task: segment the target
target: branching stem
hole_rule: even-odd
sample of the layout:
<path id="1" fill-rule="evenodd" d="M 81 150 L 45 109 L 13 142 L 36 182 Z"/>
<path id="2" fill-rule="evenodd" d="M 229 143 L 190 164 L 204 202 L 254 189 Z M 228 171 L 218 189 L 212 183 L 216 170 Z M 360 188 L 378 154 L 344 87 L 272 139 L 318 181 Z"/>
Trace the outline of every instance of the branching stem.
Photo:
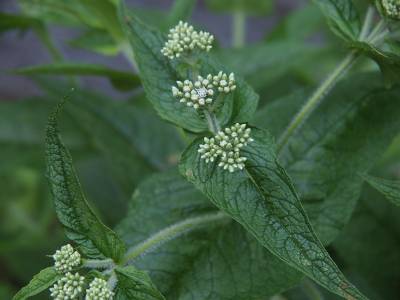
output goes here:
<path id="1" fill-rule="evenodd" d="M 220 131 L 220 126 L 215 114 L 214 115 L 213 111 L 209 108 L 203 110 L 205 117 L 209 126 L 209 130 L 215 135 Z"/>
<path id="2" fill-rule="evenodd" d="M 158 246 L 170 240 L 175 238 L 184 233 L 205 225 L 225 219 L 228 219 L 228 216 L 224 212 L 219 212 L 214 214 L 191 218 L 175 224 L 157 233 L 149 238 L 143 242 L 135 246 L 126 253 L 124 259 L 119 265 L 121 266 L 125 266 L 137 258 L 147 253 Z"/>
<path id="3" fill-rule="evenodd" d="M 360 54 L 354 49 L 340 64 L 325 80 L 321 86 L 317 89 L 300 110 L 286 129 L 283 134 L 277 142 L 276 152 L 278 156 L 295 131 L 301 126 L 302 122 L 315 108 L 324 95 L 327 93 L 332 86 L 345 72 L 353 63 Z M 376 43 L 386 37 L 386 33 L 381 33 L 381 32 L 385 25 L 384 20 L 380 21 L 371 34 L 367 37 L 370 26 L 373 20 L 373 11 L 370 5 L 368 9 L 364 23 L 358 41 L 372 41 L 372 43 Z"/>

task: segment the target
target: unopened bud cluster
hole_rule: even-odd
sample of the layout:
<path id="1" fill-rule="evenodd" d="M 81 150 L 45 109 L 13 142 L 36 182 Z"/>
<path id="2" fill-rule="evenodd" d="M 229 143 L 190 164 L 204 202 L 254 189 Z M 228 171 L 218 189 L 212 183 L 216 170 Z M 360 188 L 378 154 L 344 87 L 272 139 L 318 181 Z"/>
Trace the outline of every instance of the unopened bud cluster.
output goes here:
<path id="1" fill-rule="evenodd" d="M 85 300 L 104 300 L 113 299 L 113 297 L 114 293 L 108 289 L 106 281 L 100 278 L 95 278 L 90 284 L 88 289 L 86 291 L 86 296 Z"/>
<path id="2" fill-rule="evenodd" d="M 172 93 L 174 97 L 179 98 L 181 103 L 187 103 L 187 106 L 195 108 L 197 110 L 205 107 L 206 104 L 211 104 L 213 100 L 214 93 L 213 86 L 217 87 L 220 94 L 226 94 L 232 92 L 236 89 L 235 82 L 234 74 L 232 73 L 228 76 L 221 71 L 218 75 L 213 77 L 210 73 L 206 78 L 198 75 L 198 80 L 194 84 L 189 80 L 185 80 L 184 82 L 178 81 L 177 82 L 178 87 L 172 86 Z"/>
<path id="3" fill-rule="evenodd" d="M 400 18 L 400 0 L 382 0 L 382 5 L 384 8 L 387 14 L 387 15 L 392 16 L 390 17 Z"/>
<path id="4" fill-rule="evenodd" d="M 250 137 L 251 129 L 246 129 L 246 124 L 242 124 L 236 123 L 235 125 L 229 128 L 225 128 L 225 132 L 219 131 L 215 137 L 210 139 L 204 137 L 205 144 L 200 144 L 200 149 L 197 151 L 202 154 L 201 158 L 206 160 L 206 163 L 214 161 L 217 157 L 221 157 L 221 161 L 217 166 L 227 169 L 231 172 L 235 171 L 236 168 L 243 169 L 245 166 L 244 162 L 248 159 L 240 156 L 240 150 L 249 143 L 254 140 Z"/>
<path id="5" fill-rule="evenodd" d="M 180 57 L 182 52 L 187 51 L 192 51 L 196 45 L 203 50 L 209 51 L 212 47 L 211 45 L 214 39 L 213 35 L 207 32 L 200 31 L 200 33 L 194 30 L 193 26 L 189 26 L 188 23 L 183 23 L 181 20 L 178 25 L 174 28 L 170 30 L 170 34 L 167 35 L 169 39 L 166 43 L 164 47 L 161 51 L 164 55 L 171 59 L 175 57 Z"/>
<path id="6" fill-rule="evenodd" d="M 50 287 L 51 295 L 55 300 L 62 300 L 77 299 L 79 295 L 83 290 L 82 286 L 84 285 L 84 277 L 79 275 L 79 272 L 74 275 L 68 272 L 62 279 L 58 280 L 56 284 L 51 289 Z"/>
<path id="7" fill-rule="evenodd" d="M 57 250 L 53 257 L 55 261 L 55 268 L 57 272 L 62 274 L 71 271 L 74 267 L 78 267 L 81 263 L 81 256 L 76 250 L 75 253 L 73 247 L 69 244 L 62 247 L 61 250 Z"/>

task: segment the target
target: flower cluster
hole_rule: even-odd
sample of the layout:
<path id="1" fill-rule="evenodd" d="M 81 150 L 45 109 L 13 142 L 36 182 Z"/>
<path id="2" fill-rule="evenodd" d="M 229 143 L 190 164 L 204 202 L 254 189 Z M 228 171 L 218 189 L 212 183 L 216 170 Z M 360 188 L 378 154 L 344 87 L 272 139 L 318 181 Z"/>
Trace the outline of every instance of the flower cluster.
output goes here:
<path id="1" fill-rule="evenodd" d="M 84 277 L 79 275 L 79 272 L 74 275 L 68 272 L 62 279 L 58 280 L 56 284 L 54 284 L 53 288 L 50 288 L 51 296 L 57 300 L 65 300 L 76 299 L 83 290 L 82 286 L 84 285 Z"/>
<path id="2" fill-rule="evenodd" d="M 90 284 L 88 289 L 86 291 L 86 296 L 85 300 L 109 300 L 113 299 L 114 293 L 107 288 L 107 282 L 104 280 L 100 278 L 95 278 Z"/>
<path id="3" fill-rule="evenodd" d="M 180 57 L 181 53 L 185 51 L 192 51 L 196 45 L 203 50 L 209 51 L 212 47 L 211 45 L 214 39 L 213 35 L 207 32 L 200 31 L 200 33 L 194 30 L 193 26 L 189 26 L 188 23 L 183 23 L 181 20 L 178 25 L 174 28 L 170 30 L 170 34 L 167 35 L 169 39 L 166 43 L 164 47 L 161 51 L 164 55 L 171 59 L 175 57 Z"/>
<path id="4" fill-rule="evenodd" d="M 234 75 L 232 72 L 229 76 L 229 78 L 228 79 L 227 75 L 222 73 L 222 71 L 220 71 L 218 75 L 213 77 L 213 84 L 214 86 L 218 86 L 218 91 L 221 93 L 227 94 L 231 92 L 235 91 L 236 88 Z"/>
<path id="5" fill-rule="evenodd" d="M 76 250 L 75 253 L 73 247 L 69 244 L 62 247 L 61 250 L 57 250 L 53 257 L 55 261 L 55 269 L 56 269 L 58 273 L 62 274 L 71 271 L 74 267 L 78 267 L 81 263 L 81 256 Z"/>
<path id="6" fill-rule="evenodd" d="M 387 14 L 388 15 L 392 17 L 400 18 L 400 1 L 398 0 L 382 0 L 382 5 L 384 8 Z"/>
<path id="7" fill-rule="evenodd" d="M 254 140 L 250 137 L 251 129 L 246 129 L 246 124 L 242 124 L 236 123 L 235 125 L 229 128 L 225 128 L 225 132 L 219 131 L 215 137 L 210 139 L 204 137 L 205 144 L 201 144 L 198 152 L 202 154 L 201 158 L 206 160 L 206 163 L 213 162 L 216 157 L 221 156 L 221 162 L 217 165 L 232 172 L 237 168 L 242 169 L 245 167 L 244 163 L 248 158 L 240 156 L 240 149 Z"/>
<path id="8" fill-rule="evenodd" d="M 177 82 L 178 87 L 172 86 L 172 93 L 174 97 L 179 98 L 181 103 L 187 103 L 187 106 L 195 108 L 197 110 L 205 107 L 206 104 L 211 104 L 213 100 L 214 93 L 213 86 L 218 87 L 218 91 L 222 94 L 226 94 L 232 92 L 236 89 L 235 82 L 234 74 L 232 72 L 229 77 L 221 72 L 216 76 L 212 77 L 211 73 L 205 78 L 198 76 L 198 80 L 194 84 L 189 80 L 185 80 L 184 82 L 178 81 Z"/>

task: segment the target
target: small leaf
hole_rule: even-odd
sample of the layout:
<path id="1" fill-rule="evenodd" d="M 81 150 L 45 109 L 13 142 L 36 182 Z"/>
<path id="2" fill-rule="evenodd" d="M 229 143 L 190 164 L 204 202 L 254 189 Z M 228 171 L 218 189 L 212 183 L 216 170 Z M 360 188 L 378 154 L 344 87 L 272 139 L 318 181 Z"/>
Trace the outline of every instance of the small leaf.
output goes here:
<path id="1" fill-rule="evenodd" d="M 124 255 L 125 250 L 124 245 L 117 235 L 100 221 L 90 208 L 85 199 L 82 193 L 80 185 L 76 176 L 70 155 L 68 151 L 62 143 L 60 134 L 57 123 L 57 119 L 59 112 L 70 95 L 72 89 L 58 105 L 53 111 L 48 120 L 46 131 L 46 175 L 53 197 L 56 213 L 68 238 L 77 243 L 80 247 L 81 252 L 92 258 L 111 258 L 117 263 L 121 261 Z"/>
<path id="2" fill-rule="evenodd" d="M 127 91 L 140 86 L 140 79 L 138 75 L 122 71 L 112 69 L 102 65 L 85 63 L 50 63 L 37 66 L 23 68 L 6 72 L 9 74 L 43 75 L 70 75 L 93 76 L 101 76 L 108 77 L 116 89 L 123 91 Z"/>
<path id="3" fill-rule="evenodd" d="M 59 273 L 55 270 L 54 266 L 52 266 L 42 270 L 39 274 L 35 275 L 28 285 L 24 287 L 14 296 L 13 300 L 23 300 L 35 295 L 48 288 L 65 275 Z"/>
<path id="4" fill-rule="evenodd" d="M 148 98 L 157 111 L 161 118 L 185 129 L 192 132 L 201 132 L 208 131 L 208 126 L 206 121 L 200 118 L 195 110 L 179 102 L 179 100 L 172 95 L 171 88 L 176 85 L 176 80 L 183 80 L 187 78 L 180 78 L 176 70 L 181 61 L 178 59 L 170 60 L 160 52 L 168 38 L 155 29 L 150 29 L 136 17 L 128 13 L 123 6 L 122 0 L 119 13 L 121 22 L 125 23 L 125 29 L 133 49 L 140 73 L 140 77 Z M 258 100 L 258 96 L 254 91 L 239 75 L 235 74 L 236 84 L 237 87 L 234 93 L 228 95 L 234 99 L 227 102 L 217 117 L 221 125 L 229 122 L 245 122 L 249 120 L 253 114 L 257 106 Z M 199 74 L 205 76 L 209 74 L 217 75 L 221 70 L 229 75 L 232 70 L 222 65 L 207 53 L 203 53 L 201 57 L 204 63 L 203 67 Z"/>
<path id="5" fill-rule="evenodd" d="M 389 89 L 400 81 L 400 57 L 397 53 L 383 51 L 375 47 L 367 42 L 356 42 L 346 47 L 350 49 L 355 49 L 367 56 L 373 59 L 379 66 L 381 70 L 382 75 L 384 82 L 384 86 Z"/>
<path id="6" fill-rule="evenodd" d="M 111 35 L 106 32 L 100 30 L 96 30 L 91 28 L 78 37 L 72 40 L 68 41 L 68 45 L 74 47 L 85 49 L 103 54 L 109 56 L 114 56 L 118 54 L 121 50 L 119 46 L 116 42 Z"/>
<path id="7" fill-rule="evenodd" d="M 389 200 L 393 203 L 399 206 L 400 206 L 400 182 L 398 181 L 392 181 L 379 178 L 366 175 L 366 174 L 359 173 L 359 175 L 363 178 L 373 187 L 383 194 Z"/>
<path id="8" fill-rule="evenodd" d="M 366 299 L 355 287 L 348 282 L 331 258 L 315 234 L 313 229 L 292 185 L 291 180 L 277 160 L 275 153 L 275 144 L 273 136 L 265 130 L 252 127 L 251 136 L 255 141 L 241 149 L 241 155 L 247 158 L 245 168 L 231 173 L 218 166 L 219 161 L 207 164 L 198 152 L 199 144 L 203 143 L 204 137 L 200 137 L 195 140 L 186 148 L 181 157 L 179 168 L 181 175 L 186 177 L 217 206 L 223 211 L 235 219 L 254 235 L 262 244 L 281 259 L 304 273 L 329 290 L 345 298 Z"/>
<path id="9" fill-rule="evenodd" d="M 92 270 L 83 276 L 85 277 L 84 281 L 87 286 L 96 278 L 100 278 L 104 280 L 108 280 L 109 276 L 110 275 L 104 275 L 100 272 L 96 270 Z"/>
<path id="10" fill-rule="evenodd" d="M 120 300 L 124 299 L 131 300 L 166 300 L 163 296 L 157 289 L 152 282 L 149 276 L 145 273 L 143 271 L 137 270 L 133 267 L 127 267 L 125 268 L 119 268 L 115 269 L 115 271 L 118 281 L 115 293 L 115 300 Z"/>
<path id="11" fill-rule="evenodd" d="M 358 13 L 350 0 L 312 0 L 321 10 L 324 14 L 332 31 L 337 35 L 346 40 L 357 41 L 360 32 L 361 26 Z"/>

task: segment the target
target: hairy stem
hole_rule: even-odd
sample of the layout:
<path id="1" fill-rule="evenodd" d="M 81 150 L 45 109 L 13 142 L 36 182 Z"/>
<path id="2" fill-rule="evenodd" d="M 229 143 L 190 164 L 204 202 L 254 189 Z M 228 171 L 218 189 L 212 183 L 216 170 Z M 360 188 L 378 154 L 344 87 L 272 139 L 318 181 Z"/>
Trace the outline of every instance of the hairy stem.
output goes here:
<path id="1" fill-rule="evenodd" d="M 360 54 L 354 49 L 340 64 L 325 80 L 321 86 L 315 91 L 296 115 L 277 142 L 276 153 L 278 156 L 296 130 L 301 126 L 302 122 L 315 108 L 323 97 L 337 80 L 345 73 L 359 55 Z M 382 21 L 378 24 L 371 34 L 366 38 L 371 24 L 373 20 L 373 11 L 370 5 L 368 9 L 364 23 L 358 40 L 361 41 L 370 40 L 376 36 L 382 29 L 385 24 L 382 25 Z"/>
<path id="2" fill-rule="evenodd" d="M 239 48 L 244 46 L 245 34 L 245 27 L 246 17 L 245 13 L 241 12 L 238 11 L 233 14 L 233 29 L 232 27 L 233 33 L 233 47 L 235 48 Z"/>
<path id="3" fill-rule="evenodd" d="M 84 267 L 91 268 L 107 267 L 110 266 L 114 265 L 115 263 L 112 259 L 108 258 L 109 259 L 102 260 L 90 259 L 86 260 L 86 263 Z"/>
<path id="4" fill-rule="evenodd" d="M 157 233 L 146 240 L 142 243 L 137 245 L 131 249 L 126 253 L 124 258 L 120 265 L 121 266 L 125 266 L 138 257 L 156 248 L 160 245 L 170 240 L 175 238 L 184 233 L 202 226 L 229 218 L 226 214 L 222 212 L 217 213 L 188 219 L 171 226 Z"/>
<path id="5" fill-rule="evenodd" d="M 303 288 L 309 293 L 310 297 L 311 300 L 323 300 L 323 299 L 319 292 L 315 287 L 312 281 L 307 277 L 303 280 L 302 284 Z"/>
<path id="6" fill-rule="evenodd" d="M 329 75 L 323 83 L 314 93 L 311 97 L 301 109 L 294 118 L 282 136 L 279 140 L 277 144 L 276 150 L 277 156 L 281 152 L 283 148 L 287 143 L 290 138 L 293 134 L 298 128 L 301 123 L 316 106 L 318 102 L 321 98 L 335 82 L 343 73 L 354 61 L 357 56 L 358 56 L 357 51 L 352 51 L 340 64 L 333 73 Z"/>
<path id="7" fill-rule="evenodd" d="M 384 27 L 386 23 L 384 19 L 382 19 L 377 25 L 368 37 L 367 40 L 367 41 L 371 41 Z"/>
<path id="8" fill-rule="evenodd" d="M 107 282 L 107 287 L 109 290 L 113 290 L 114 287 L 117 282 L 117 278 L 115 273 L 114 270 L 111 274 L 111 275 Z"/>
<path id="9" fill-rule="evenodd" d="M 215 136 L 220 130 L 220 126 L 215 114 L 208 108 L 203 110 L 205 116 L 209 127 L 210 132 L 212 132 Z"/>
<path id="10" fill-rule="evenodd" d="M 360 34 L 358 40 L 360 41 L 364 41 L 369 31 L 374 13 L 375 9 L 375 7 L 371 5 L 369 5 L 368 8 L 363 26 Z"/>

